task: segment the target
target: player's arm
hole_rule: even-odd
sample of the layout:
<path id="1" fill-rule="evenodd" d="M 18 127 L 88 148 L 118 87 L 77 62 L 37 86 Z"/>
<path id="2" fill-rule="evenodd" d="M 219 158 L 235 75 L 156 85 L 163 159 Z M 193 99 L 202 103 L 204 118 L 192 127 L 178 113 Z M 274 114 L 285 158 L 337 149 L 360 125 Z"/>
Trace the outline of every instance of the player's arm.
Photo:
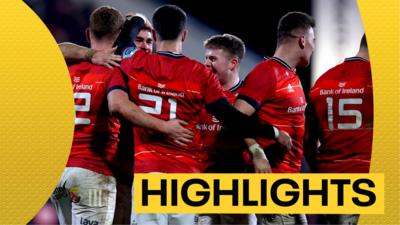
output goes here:
<path id="1" fill-rule="evenodd" d="M 264 151 L 254 138 L 245 138 L 244 140 L 248 148 L 252 155 L 253 162 L 255 171 L 257 173 L 272 173 L 271 166 L 267 157 L 266 156 Z M 254 107 L 253 107 L 245 101 L 241 99 L 237 99 L 237 100 L 234 105 L 235 108 L 241 112 L 249 116 L 252 116 L 255 112 L 256 111 Z"/>
<path id="2" fill-rule="evenodd" d="M 254 117 L 250 117 L 231 106 L 226 98 L 222 98 L 206 106 L 207 111 L 215 116 L 219 120 L 228 128 L 232 129 L 232 131 L 238 135 L 243 138 L 253 138 L 260 136 L 270 139 L 275 139 L 281 144 L 290 149 L 292 145 L 291 139 L 289 135 L 284 131 L 280 131 L 274 127 L 266 124 L 264 125 L 259 124 Z M 266 173 L 271 172 L 271 167 L 269 162 L 265 154 L 263 149 L 258 145 L 254 139 L 247 139 L 246 143 L 249 145 L 249 149 L 252 154 L 254 166 L 257 173 Z"/>
<path id="3" fill-rule="evenodd" d="M 67 63 L 73 63 L 85 61 L 88 61 L 98 65 L 102 65 L 111 68 L 114 66 L 119 66 L 119 62 L 122 60 L 121 56 L 114 54 L 117 48 L 115 47 L 111 49 L 98 51 L 99 50 L 94 50 L 83 46 L 77 45 L 73 43 L 66 42 L 64 43 L 60 43 L 59 46 L 65 59 Z"/>
<path id="4" fill-rule="evenodd" d="M 272 173 L 271 166 L 269 161 L 265 154 L 264 149 L 262 149 L 260 145 L 257 143 L 255 139 L 249 138 L 245 138 L 245 142 L 248 147 L 248 148 L 252 155 L 252 159 L 254 166 L 255 172 L 258 173 Z"/>
<path id="5" fill-rule="evenodd" d="M 111 68 L 115 66 L 119 66 L 118 62 L 119 63 L 122 59 L 121 55 L 124 49 L 130 47 L 135 47 L 133 40 L 135 39 L 139 31 L 144 25 L 149 24 L 146 19 L 137 15 L 135 15 L 126 21 L 122 30 L 114 44 L 115 47 L 111 49 L 99 51 L 88 48 L 71 43 L 60 43 L 59 46 L 65 59 L 67 63 L 72 63 L 84 61 L 89 61 L 95 64 L 105 66 Z"/>
<path id="6" fill-rule="evenodd" d="M 280 143 L 286 147 L 291 149 L 291 138 L 286 132 L 280 131 L 272 125 L 265 124 L 261 124 L 254 118 L 242 113 L 236 109 L 230 104 L 226 98 L 221 98 L 205 106 L 206 110 L 213 115 L 224 124 L 227 128 L 231 129 L 234 133 L 243 138 L 248 138 L 263 137 L 269 139 L 276 139 Z"/>
<path id="7" fill-rule="evenodd" d="M 129 100 L 128 94 L 124 91 L 120 89 L 114 89 L 108 93 L 107 97 L 109 109 L 111 114 L 118 117 L 122 117 L 134 124 L 138 126 L 154 130 L 163 133 L 167 135 L 178 143 L 184 145 L 191 142 L 193 138 L 193 133 L 189 130 L 183 127 L 183 125 L 187 125 L 187 123 L 181 120 L 171 120 L 167 121 L 161 120 L 150 115 L 146 113 L 139 107 L 135 104 Z"/>
<path id="8" fill-rule="evenodd" d="M 124 53 L 125 49 L 135 47 L 134 41 L 141 28 L 145 26 L 151 26 L 147 19 L 143 16 L 139 14 L 135 14 L 128 19 L 127 19 L 122 30 L 117 39 L 115 42 L 114 46 L 117 46 L 116 53 L 120 55 L 124 55 Z"/>
<path id="9" fill-rule="evenodd" d="M 254 166 L 256 172 L 261 173 L 271 173 L 271 167 L 269 162 L 263 150 L 256 141 L 255 139 L 251 138 L 247 138 L 244 140 L 250 151 L 252 153 Z M 234 105 L 235 108 L 246 115 L 251 116 L 256 112 L 256 107 L 255 109 L 253 105 L 242 99 L 237 99 Z M 284 143 L 285 141 L 291 141 L 288 144 L 283 144 L 289 151 L 292 145 L 291 140 L 286 140 L 286 136 L 290 136 L 284 131 L 280 131 L 275 128 L 275 137 L 279 143 Z"/>
<path id="10" fill-rule="evenodd" d="M 312 171 L 315 167 L 315 162 L 317 151 L 319 137 L 318 139 L 318 130 L 319 124 L 316 115 L 314 107 L 311 103 L 309 103 L 306 108 L 305 117 L 306 117 L 305 124 L 305 132 L 303 141 L 304 143 L 304 155 Z"/>

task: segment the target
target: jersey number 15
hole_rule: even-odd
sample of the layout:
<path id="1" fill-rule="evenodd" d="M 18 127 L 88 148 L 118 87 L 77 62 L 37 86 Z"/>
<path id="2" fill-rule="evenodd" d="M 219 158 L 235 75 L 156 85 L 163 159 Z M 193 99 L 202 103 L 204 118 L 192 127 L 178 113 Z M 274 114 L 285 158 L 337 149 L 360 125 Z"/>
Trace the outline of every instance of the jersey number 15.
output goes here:
<path id="1" fill-rule="evenodd" d="M 349 110 L 344 109 L 346 104 L 347 105 L 361 105 L 363 101 L 362 98 L 344 98 L 338 100 L 338 115 L 339 117 L 346 116 L 351 116 L 355 117 L 355 122 L 353 123 L 337 123 L 337 129 L 346 130 L 351 130 L 360 128 L 362 124 L 362 113 L 358 110 Z M 335 129 L 334 124 L 334 118 L 333 103 L 334 99 L 332 97 L 328 97 L 326 98 L 327 108 L 327 112 L 328 126 L 329 130 L 333 130 Z"/>

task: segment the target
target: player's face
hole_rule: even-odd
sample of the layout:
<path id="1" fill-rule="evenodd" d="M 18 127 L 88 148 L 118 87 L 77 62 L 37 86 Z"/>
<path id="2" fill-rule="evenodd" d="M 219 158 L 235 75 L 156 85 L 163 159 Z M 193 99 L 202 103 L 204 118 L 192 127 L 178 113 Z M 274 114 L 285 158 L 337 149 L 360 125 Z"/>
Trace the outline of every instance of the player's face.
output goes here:
<path id="1" fill-rule="evenodd" d="M 134 41 L 135 44 L 137 48 L 141 49 L 148 52 L 152 52 L 153 46 L 153 39 L 151 31 L 147 30 L 141 30 L 137 35 Z"/>
<path id="2" fill-rule="evenodd" d="M 302 56 L 302 61 L 300 66 L 302 66 L 304 67 L 309 65 L 311 57 L 315 47 L 315 39 L 314 32 L 313 28 L 309 28 L 305 34 L 304 36 L 305 42 L 305 43 Z"/>
<path id="3" fill-rule="evenodd" d="M 213 70 L 213 72 L 217 74 L 221 81 L 221 77 L 224 76 L 229 72 L 230 68 L 230 62 L 226 54 L 223 49 L 206 49 L 205 54 L 205 65 Z"/>

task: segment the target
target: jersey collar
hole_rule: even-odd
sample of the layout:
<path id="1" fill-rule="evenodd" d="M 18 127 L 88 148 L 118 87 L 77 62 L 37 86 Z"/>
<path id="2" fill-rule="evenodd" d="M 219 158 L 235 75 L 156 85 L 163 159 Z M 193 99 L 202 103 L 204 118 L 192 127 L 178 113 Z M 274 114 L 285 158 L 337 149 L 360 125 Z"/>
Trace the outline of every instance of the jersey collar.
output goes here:
<path id="1" fill-rule="evenodd" d="M 360 57 L 354 56 L 356 57 L 350 57 L 345 59 L 345 62 L 350 61 L 361 61 L 370 62 L 368 60 L 361 57 Z"/>
<path id="2" fill-rule="evenodd" d="M 233 92 L 237 90 L 243 83 L 243 80 L 239 80 L 239 82 L 235 85 L 229 89 L 229 91 Z"/>
<path id="3" fill-rule="evenodd" d="M 288 64 L 286 62 L 279 58 L 274 56 L 274 57 L 269 58 L 272 59 L 279 63 L 280 64 L 285 67 L 289 70 L 294 70 L 292 71 L 296 70 L 294 69 Z"/>
<path id="4" fill-rule="evenodd" d="M 166 51 L 157 51 L 156 53 L 161 55 L 170 57 L 175 58 L 181 58 L 185 56 L 179 53 L 177 53 Z"/>

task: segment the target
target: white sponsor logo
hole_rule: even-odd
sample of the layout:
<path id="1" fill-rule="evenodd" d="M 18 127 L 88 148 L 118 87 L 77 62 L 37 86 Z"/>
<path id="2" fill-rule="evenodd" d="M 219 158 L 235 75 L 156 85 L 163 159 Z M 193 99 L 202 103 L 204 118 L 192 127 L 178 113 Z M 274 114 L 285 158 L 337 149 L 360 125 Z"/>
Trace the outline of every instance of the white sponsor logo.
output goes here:
<path id="1" fill-rule="evenodd" d="M 286 112 L 293 113 L 304 112 L 306 107 L 306 104 L 303 105 L 294 107 L 288 107 L 288 111 Z"/>
<path id="2" fill-rule="evenodd" d="M 289 93 L 294 92 L 294 90 L 292 86 L 291 85 L 290 83 L 287 88 L 287 89 Z"/>

